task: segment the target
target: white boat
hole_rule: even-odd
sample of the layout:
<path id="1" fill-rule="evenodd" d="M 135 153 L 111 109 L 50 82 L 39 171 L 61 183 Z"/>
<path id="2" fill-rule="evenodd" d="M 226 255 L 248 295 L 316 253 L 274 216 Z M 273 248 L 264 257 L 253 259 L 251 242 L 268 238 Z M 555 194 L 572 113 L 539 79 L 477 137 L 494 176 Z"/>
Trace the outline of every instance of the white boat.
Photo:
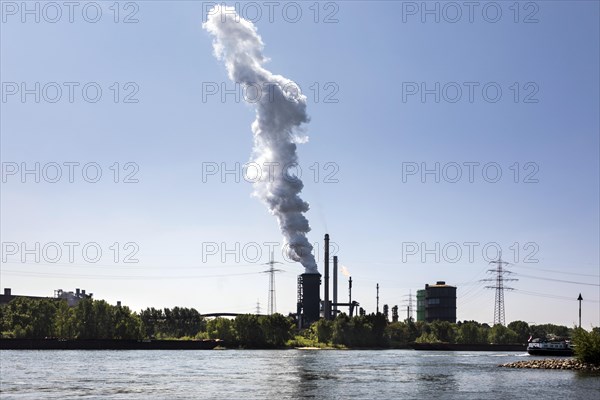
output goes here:
<path id="1" fill-rule="evenodd" d="M 536 338 L 537 339 L 530 340 L 528 344 L 527 351 L 530 355 L 540 355 L 563 356 L 572 356 L 574 352 L 573 350 L 573 346 L 569 340 L 548 340 Z"/>

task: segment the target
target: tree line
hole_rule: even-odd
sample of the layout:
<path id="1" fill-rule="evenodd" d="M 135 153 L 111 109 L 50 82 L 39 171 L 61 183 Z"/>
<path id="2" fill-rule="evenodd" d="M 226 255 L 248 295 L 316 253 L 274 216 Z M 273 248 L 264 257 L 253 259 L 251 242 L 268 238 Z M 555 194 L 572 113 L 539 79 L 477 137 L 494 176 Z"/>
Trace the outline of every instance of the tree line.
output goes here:
<path id="1" fill-rule="evenodd" d="M 269 316 L 241 315 L 234 319 L 218 318 L 207 320 L 195 309 L 178 307 L 161 309 L 149 308 L 137 313 L 124 306 L 113 306 L 103 300 L 83 299 L 74 307 L 68 307 L 66 300 L 50 299 L 32 299 L 20 297 L 0 306 L 0 338 L 19 338 L 40 339 L 49 338 L 72 339 L 222 339 L 230 346 L 253 348 L 282 348 L 291 338 L 294 331 L 294 321 L 279 314 Z"/>
<path id="2" fill-rule="evenodd" d="M 20 297 L 0 307 L 0 335 L 7 338 L 122 339 L 221 339 L 230 347 L 263 348 L 275 348 L 299 346 L 340 347 L 354 348 L 361 347 L 402 348 L 414 343 L 503 344 L 525 344 L 530 337 L 548 338 L 557 337 L 572 337 L 575 333 L 573 328 L 553 324 L 531 325 L 523 321 L 513 321 L 506 326 L 467 321 L 452 323 L 444 321 L 427 322 L 408 320 L 390 322 L 385 314 L 363 314 L 351 317 L 341 313 L 332 321 L 320 320 L 301 331 L 297 331 L 295 317 L 276 314 L 270 316 L 240 315 L 233 319 L 225 318 L 205 319 L 196 309 L 178 307 L 161 309 L 147 308 L 137 313 L 124 306 L 113 306 L 103 300 L 83 299 L 74 307 L 69 307 L 65 300 L 49 299 L 31 299 Z"/>

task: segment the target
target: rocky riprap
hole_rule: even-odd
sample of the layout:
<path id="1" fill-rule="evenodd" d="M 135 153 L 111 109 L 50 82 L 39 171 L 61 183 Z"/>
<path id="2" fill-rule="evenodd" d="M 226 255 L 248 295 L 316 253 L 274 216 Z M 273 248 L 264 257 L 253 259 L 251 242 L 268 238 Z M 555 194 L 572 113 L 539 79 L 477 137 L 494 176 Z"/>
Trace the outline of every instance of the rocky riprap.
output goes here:
<path id="1" fill-rule="evenodd" d="M 533 360 L 527 360 L 501 364 L 500 367 L 526 369 L 524 368 L 535 369 L 550 369 L 573 370 L 600 372 L 600 366 L 596 365 L 583 363 L 574 359 L 537 359 Z"/>

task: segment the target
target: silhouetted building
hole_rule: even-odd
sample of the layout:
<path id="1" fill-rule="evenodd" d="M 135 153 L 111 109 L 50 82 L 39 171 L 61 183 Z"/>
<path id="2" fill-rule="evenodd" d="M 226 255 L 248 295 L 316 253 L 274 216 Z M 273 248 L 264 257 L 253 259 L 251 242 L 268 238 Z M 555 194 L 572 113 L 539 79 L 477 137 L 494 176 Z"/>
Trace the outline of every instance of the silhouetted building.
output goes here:
<path id="1" fill-rule="evenodd" d="M 4 293 L 0 295 L 0 304 L 6 304 L 13 300 L 17 298 L 24 298 L 41 300 L 42 299 L 47 299 L 47 297 L 28 296 L 20 295 L 16 295 L 12 294 L 12 292 L 11 288 L 4 288 Z"/>
<path id="2" fill-rule="evenodd" d="M 306 273 L 298 276 L 298 298 L 297 307 L 298 323 L 300 328 L 306 327 L 320 318 L 320 293 L 321 275 L 318 273 Z"/>
<path id="3" fill-rule="evenodd" d="M 71 307 L 75 306 L 81 300 L 85 298 L 90 298 L 94 295 L 92 293 L 86 294 L 86 290 L 80 290 L 78 287 L 75 292 L 71 291 L 67 292 L 60 289 L 54 291 L 54 297 L 33 296 L 25 295 L 16 295 L 12 294 L 11 288 L 4 288 L 4 293 L 0 295 L 0 304 L 6 304 L 13 300 L 17 298 L 24 298 L 36 300 L 48 299 L 61 300 L 66 300 L 68 305 Z"/>
<path id="4" fill-rule="evenodd" d="M 417 301 L 417 321 L 425 321 L 425 306 L 426 290 L 422 289 L 417 291 L 416 297 Z"/>
<path id="5" fill-rule="evenodd" d="M 456 287 L 448 285 L 443 281 L 439 281 L 434 285 L 425 284 L 425 322 L 431 322 L 436 320 L 447 321 L 452 323 L 456 323 Z M 417 303 L 418 299 L 419 294 L 417 291 Z"/>
<path id="6" fill-rule="evenodd" d="M 76 306 L 80 300 L 87 298 L 91 298 L 94 293 L 86 294 L 86 290 L 81 290 L 77 287 L 75 292 L 70 291 L 68 292 L 61 289 L 55 290 L 54 294 L 54 298 L 66 300 L 68 305 L 72 307 Z"/>

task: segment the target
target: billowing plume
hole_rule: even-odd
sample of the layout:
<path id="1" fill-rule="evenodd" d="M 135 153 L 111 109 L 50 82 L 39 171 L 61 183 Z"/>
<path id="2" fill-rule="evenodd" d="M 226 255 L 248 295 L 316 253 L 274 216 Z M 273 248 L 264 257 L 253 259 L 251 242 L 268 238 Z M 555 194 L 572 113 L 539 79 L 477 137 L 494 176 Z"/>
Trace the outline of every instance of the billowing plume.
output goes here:
<path id="1" fill-rule="evenodd" d="M 300 133 L 300 125 L 309 121 L 306 111 L 306 98 L 293 81 L 273 73 L 262 67 L 267 60 L 263 53 L 264 45 L 253 24 L 237 15 L 232 7 L 217 5 L 210 10 L 203 26 L 214 38 L 213 45 L 216 58 L 224 61 L 230 79 L 247 88 L 247 101 L 255 106 L 257 119 L 251 124 L 254 137 L 253 161 L 262 168 L 261 179 L 254 183 L 254 194 L 266 203 L 271 213 L 275 215 L 284 238 L 286 250 L 290 258 L 301 263 L 305 268 L 305 273 L 318 273 L 317 266 L 312 251 L 313 247 L 305 236 L 310 230 L 309 222 L 303 214 L 309 210 L 309 204 L 298 197 L 304 185 L 299 178 L 288 174 L 288 168 L 297 165 L 297 144 L 308 140 Z"/>

